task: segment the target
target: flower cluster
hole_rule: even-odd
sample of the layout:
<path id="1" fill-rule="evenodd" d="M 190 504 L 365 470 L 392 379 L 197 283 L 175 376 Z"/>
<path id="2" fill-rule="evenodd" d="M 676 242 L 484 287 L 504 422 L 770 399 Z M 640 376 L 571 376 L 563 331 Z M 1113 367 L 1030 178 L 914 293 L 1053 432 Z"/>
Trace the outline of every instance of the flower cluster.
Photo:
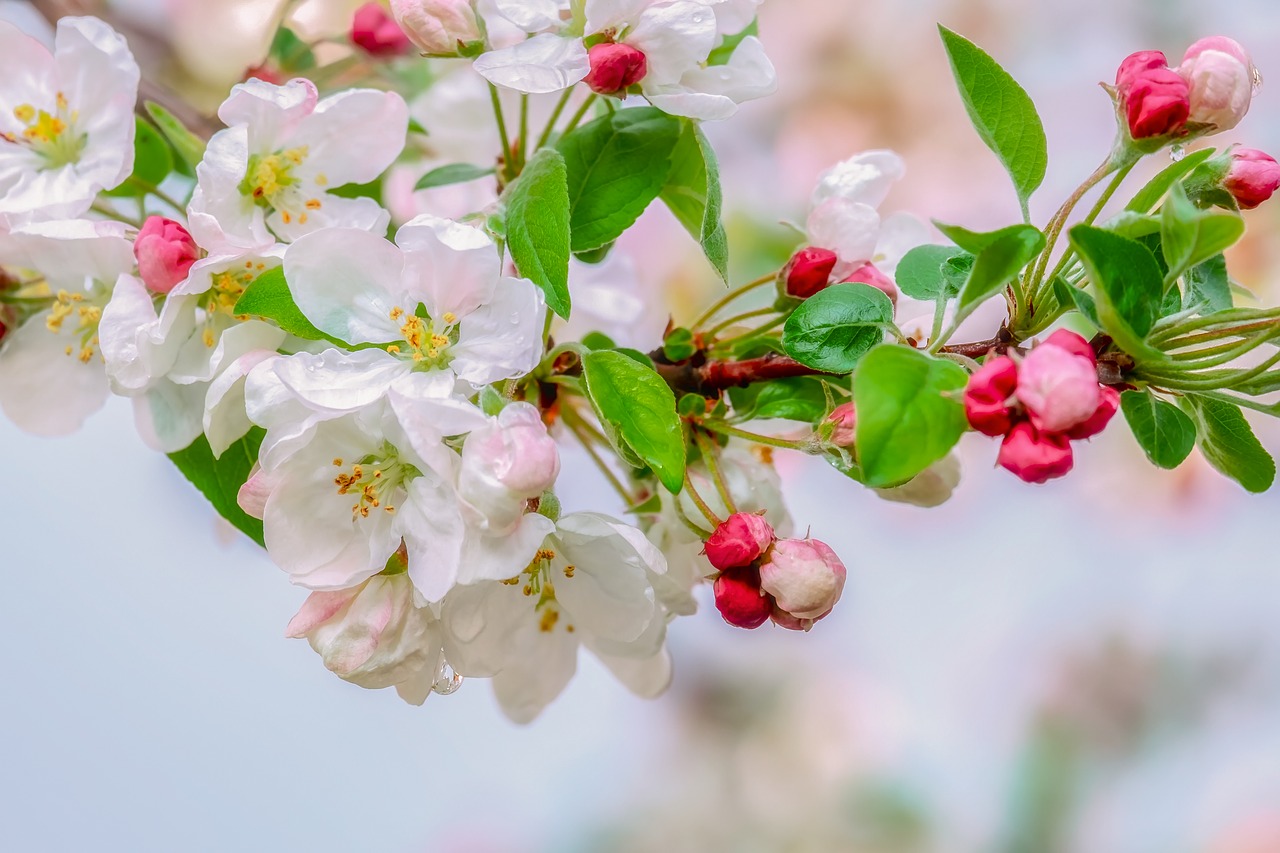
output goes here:
<path id="1" fill-rule="evenodd" d="M 998 463 L 1028 483 L 1041 483 L 1067 474 L 1073 467 L 1071 441 L 1088 439 L 1102 431 L 1119 409 L 1119 391 L 1098 383 L 1096 355 L 1087 341 L 1073 332 L 1059 329 L 1021 358 L 1009 354 L 990 358 L 970 378 L 964 394 L 965 413 L 972 428 L 988 436 L 1003 437 Z"/>
<path id="2" fill-rule="evenodd" d="M 793 536 L 774 453 L 815 455 L 883 498 L 927 508 L 949 499 L 961 478 L 954 447 L 968 427 L 1003 440 L 998 461 L 1027 482 L 1042 482 L 1072 469 L 1072 442 L 1098 434 L 1120 409 L 1152 462 L 1175 468 L 1199 441 L 1209 462 L 1253 492 L 1270 487 L 1275 470 L 1238 409 L 1279 388 L 1278 356 L 1236 363 L 1280 337 L 1276 311 L 1237 306 L 1223 253 L 1243 232 L 1242 215 L 1280 188 L 1277 162 L 1251 148 L 1196 151 L 1163 172 L 1116 217 L 1097 224 L 1105 202 L 1146 153 L 1235 127 L 1252 99 L 1252 61 L 1229 39 L 1198 41 L 1175 71 L 1154 51 L 1125 60 L 1115 90 L 1127 139 L 1041 230 L 1027 221 L 985 233 L 879 210 L 907 165 L 885 149 L 856 154 L 823 173 L 812 193 L 799 247 L 776 256 L 771 272 L 728 291 L 698 317 L 646 340 L 644 318 L 672 315 L 656 293 L 627 286 L 635 267 L 615 244 L 653 202 L 666 203 L 722 279 L 730 268 L 716 158 L 698 121 L 726 118 L 776 85 L 754 23 L 759 0 L 397 0 L 357 10 L 344 57 L 325 67 L 296 36 L 232 89 L 217 111 L 217 132 L 196 133 L 158 102 L 136 110 L 140 72 L 123 39 L 96 18 L 62 18 L 52 49 L 0 21 L 0 71 L 0 111 L 0 407 L 18 427 L 40 436 L 72 433 L 114 393 L 132 400 L 139 430 L 308 596 L 285 633 L 308 641 L 331 672 L 364 688 L 394 688 L 408 703 L 455 691 L 463 678 L 491 678 L 498 703 L 514 721 L 533 720 L 569 683 L 584 648 L 638 696 L 661 694 L 672 678 L 667 626 L 697 611 L 702 581 L 727 623 L 808 631 L 840 601 L 848 569 L 823 541 Z M 963 95 L 985 139 L 1009 166 L 1024 208 L 1044 142 L 1028 130 L 1011 140 L 985 116 L 966 80 L 998 81 L 1001 100 L 1032 112 L 1029 98 L 986 54 L 944 30 Z M 954 340 L 979 306 L 1003 297 L 1006 316 L 988 340 Z M 591 470 L 617 495 L 616 507 L 574 507 L 574 488 Z M 1103 179 L 1113 178 L 1095 212 L 1068 229 L 1074 204 Z M 1091 342 L 1058 326 L 1068 317 L 1098 329 Z M 766 307 L 731 307 L 773 285 Z M 456 189 L 446 203 L 417 190 Z M 898 325 L 908 305 L 926 318 Z"/>

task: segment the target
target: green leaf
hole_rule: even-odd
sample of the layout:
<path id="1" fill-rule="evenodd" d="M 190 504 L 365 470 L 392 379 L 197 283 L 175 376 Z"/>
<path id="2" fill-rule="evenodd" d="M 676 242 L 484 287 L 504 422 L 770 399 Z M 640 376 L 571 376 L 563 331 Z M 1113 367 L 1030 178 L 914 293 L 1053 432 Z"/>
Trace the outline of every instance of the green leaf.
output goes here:
<path id="1" fill-rule="evenodd" d="M 316 328 L 296 305 L 286 281 L 282 267 L 276 267 L 262 273 L 248 285 L 237 301 L 234 310 L 237 315 L 250 315 L 274 322 L 287 333 L 306 340 L 326 340 L 346 348 L 346 344 Z"/>
<path id="2" fill-rule="evenodd" d="M 697 351 L 692 330 L 679 326 L 668 333 L 663 342 L 663 352 L 668 361 L 675 363 L 691 358 Z"/>
<path id="3" fill-rule="evenodd" d="M 202 161 L 206 146 L 206 142 L 184 126 L 178 118 L 158 103 L 146 100 L 145 105 L 147 112 L 183 162 L 193 169 Z"/>
<path id="4" fill-rule="evenodd" d="M 949 276 L 943 266 L 965 253 L 953 246 L 923 245 L 912 249 L 900 260 L 895 273 L 895 280 L 900 291 L 911 298 L 927 301 L 954 298 L 964 280 Z"/>
<path id="5" fill-rule="evenodd" d="M 671 171 L 661 192 L 662 200 L 686 229 L 700 244 L 709 262 L 723 281 L 728 282 L 728 245 L 726 232 L 721 221 L 722 207 L 722 194 L 716 155 L 696 122 L 685 120 L 680 138 L 671 156 Z"/>
<path id="6" fill-rule="evenodd" d="M 1026 217 L 1028 199 L 1043 181 L 1047 167 L 1047 144 L 1042 123 L 1030 98 L 1022 87 L 990 56 L 967 39 L 941 26 L 939 30 L 962 98 L 975 129 L 986 145 L 995 153 L 1011 176 L 1021 206 Z"/>
<path id="7" fill-rule="evenodd" d="M 665 487 L 673 493 L 679 493 L 683 484 L 686 456 L 684 437 L 673 391 L 658 374 L 624 354 L 616 352 L 596 351 L 587 354 L 583 360 L 583 375 L 587 392 L 603 427 L 617 449 L 623 444 L 651 468 Z"/>
<path id="8" fill-rule="evenodd" d="M 1225 257 L 1218 255 L 1186 271 L 1187 291 L 1184 302 L 1184 307 L 1190 307 L 1198 303 L 1204 303 L 1210 312 L 1225 310 L 1233 308 L 1233 295 Z"/>
<path id="9" fill-rule="evenodd" d="M 1014 280 L 1024 267 L 1044 249 L 1046 237 L 1036 228 L 1029 225 L 1014 225 L 992 232 L 978 233 L 956 226 L 934 223 L 961 248 L 975 255 L 974 263 L 967 279 L 958 294 L 955 317 L 952 322 L 953 329 L 983 302 Z"/>
<path id="10" fill-rule="evenodd" d="M 1121 408 L 1135 438 L 1153 464 L 1163 469 L 1173 469 L 1182 463 L 1190 453 L 1195 444 L 1196 428 L 1192 420 L 1176 406 L 1161 399 L 1150 391 L 1125 391 L 1121 398 Z"/>
<path id="11" fill-rule="evenodd" d="M 140 197 L 148 194 L 149 188 L 156 187 L 167 178 L 174 168 L 173 153 L 164 136 L 140 117 L 136 119 L 134 149 L 135 159 L 132 173 L 122 184 L 105 194 L 112 197 Z"/>
<path id="12" fill-rule="evenodd" d="M 307 71 L 317 66 L 316 57 L 308 44 L 287 27 L 281 25 L 276 31 L 269 52 L 269 57 L 285 72 Z"/>
<path id="13" fill-rule="evenodd" d="M 1188 269 L 1219 255 L 1240 239 L 1244 232 L 1244 220 L 1235 213 L 1201 211 L 1190 202 L 1180 185 L 1175 184 L 1161 211 L 1161 237 L 1163 253 L 1169 268 L 1165 281 L 1169 284 Z"/>
<path id="14" fill-rule="evenodd" d="M 752 384 L 744 388 L 732 388 L 729 393 L 736 418 L 741 420 L 760 419 L 782 419 L 813 423 L 821 419 L 827 411 L 827 402 L 822 381 L 809 377 L 797 377 Z"/>
<path id="15" fill-rule="evenodd" d="M 442 166 L 432 170 L 419 179 L 414 189 L 421 190 L 453 184 L 469 182 L 477 179 L 495 174 L 495 168 L 463 163 L 454 163 Z"/>
<path id="16" fill-rule="evenodd" d="M 914 349 L 895 345 L 884 345 L 874 349 L 861 361 L 853 381 L 854 398 L 858 416 L 855 431 L 858 462 L 865 482 L 869 487 L 886 487 L 906 482 L 940 459 L 955 445 L 967 424 L 959 393 L 968 382 L 964 369 L 949 361 L 932 358 Z"/>
<path id="17" fill-rule="evenodd" d="M 799 362 L 815 369 L 840 374 L 851 372 L 862 356 L 883 340 L 885 326 L 893 321 L 893 306 L 888 297 L 878 289 L 862 283 L 844 283 L 829 287 L 803 302 L 786 321 L 782 337 L 782 344 L 787 354 Z"/>
<path id="18" fill-rule="evenodd" d="M 263 430 L 255 427 L 245 437 L 231 445 L 219 458 L 215 459 L 207 439 L 202 435 L 185 449 L 168 455 L 171 460 L 191 483 L 202 493 L 220 515 L 260 545 L 264 544 L 262 521 L 246 514 L 238 505 L 237 498 L 239 490 L 247 480 L 253 465 L 257 460 L 259 447 L 265 434 Z"/>
<path id="19" fill-rule="evenodd" d="M 1166 167 L 1136 194 L 1126 207 L 1126 211 L 1145 214 L 1154 209 L 1171 187 L 1198 166 L 1214 154 L 1214 149 L 1205 149 L 1190 154 Z"/>
<path id="20" fill-rule="evenodd" d="M 506 225 L 507 243 L 517 270 L 543 290 L 549 307 L 557 314 L 566 319 L 570 316 L 571 302 L 568 282 L 570 250 L 570 215 L 566 168 L 562 155 L 554 148 L 543 148 L 530 160 L 517 180 L 509 186 L 506 193 Z"/>
<path id="21" fill-rule="evenodd" d="M 581 126 L 563 137 L 556 145 L 566 160 L 571 214 L 571 246 L 574 253 L 587 252 L 615 241 L 661 192 L 671 171 L 671 157 L 682 132 L 681 121 L 655 108 L 646 107 L 619 110 Z"/>
<path id="22" fill-rule="evenodd" d="M 1080 225 L 1070 230 L 1070 242 L 1082 260 L 1098 294 L 1098 315 L 1102 328 L 1115 339 L 1123 351 L 1136 357 L 1140 355 L 1150 356 L 1155 352 L 1143 342 L 1158 316 L 1164 291 L 1162 277 L 1155 258 L 1147 248 L 1138 242 L 1092 226 Z"/>
<path id="23" fill-rule="evenodd" d="M 1276 469 L 1275 462 L 1258 440 L 1238 407 L 1233 404 L 1197 395 L 1188 394 L 1181 399 L 1198 426 L 1198 441 L 1200 449 L 1206 460 L 1221 473 L 1239 483 L 1249 492 L 1260 493 L 1269 489 L 1275 479 Z"/>
<path id="24" fill-rule="evenodd" d="M 1101 328 L 1101 324 L 1098 316 L 1096 302 L 1090 294 L 1070 284 L 1059 275 L 1053 282 L 1054 293 L 1060 305 L 1069 307 L 1073 305 L 1085 318 L 1097 328 Z"/>

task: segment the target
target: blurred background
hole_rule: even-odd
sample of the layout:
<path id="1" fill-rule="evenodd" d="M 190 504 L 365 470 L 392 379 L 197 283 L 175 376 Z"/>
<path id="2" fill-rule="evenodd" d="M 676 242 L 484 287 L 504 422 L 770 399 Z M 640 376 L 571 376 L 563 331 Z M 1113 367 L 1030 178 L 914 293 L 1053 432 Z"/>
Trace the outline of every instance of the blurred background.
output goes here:
<path id="1" fill-rule="evenodd" d="M 972 434 L 960 445 L 966 476 L 951 502 L 933 511 L 884 502 L 813 460 L 778 454 L 793 517 L 834 546 L 851 569 L 843 604 L 809 634 L 729 629 L 709 605 L 671 628 L 675 684 L 656 702 L 634 699 L 587 656 L 573 685 L 530 727 L 508 724 L 482 682 L 414 708 L 334 679 L 304 642 L 285 640 L 282 629 L 303 598 L 253 545 L 237 540 L 167 462 L 142 447 L 125 403 L 117 399 L 74 439 L 35 440 L 0 422 L 0 563 L 5 575 L 0 638 L 8 662 L 0 695 L 0 849 L 16 851 L 809 851 L 1054 853 L 1274 853 L 1280 850 L 1280 582 L 1274 494 L 1251 498 L 1194 457 L 1173 473 L 1151 468 L 1121 422 L 1078 451 L 1075 474 L 1043 487 L 1028 487 L 994 467 L 995 443 Z M 737 281 L 777 266 L 798 240 L 777 221 L 799 220 L 817 174 L 863 148 L 895 147 L 910 169 L 884 207 L 984 229 L 1016 220 L 1016 200 L 999 165 L 971 131 L 936 36 L 935 21 L 973 38 L 1006 66 L 1038 102 L 1050 140 L 1050 176 L 1032 206 L 1038 223 L 1105 157 L 1114 128 L 1110 103 L 1097 86 L 1130 51 L 1162 48 L 1174 61 L 1199 36 L 1224 33 L 1245 43 L 1264 73 L 1280 79 L 1280 19 L 1271 0 L 1039 0 L 767 0 L 759 28 L 782 82 L 778 94 L 709 129 L 722 161 Z M 277 4 L 260 0 L 114 0 L 106 10 L 130 32 L 146 71 L 208 109 L 265 54 Z M 687 320 L 716 289 L 704 260 L 666 211 L 653 210 L 624 244 L 643 287 Z M 1249 214 L 1250 236 L 1232 258 L 1235 277 L 1273 304 L 1280 296 L 1280 203 Z M 1280 153 L 1280 84 L 1264 86 L 1245 122 L 1221 140 Z M 358 1 L 306 0 L 292 22 L 306 40 L 342 34 Z M 568 509 L 618 507 L 579 459 L 567 458 L 560 491 Z M 433 190 L 399 199 L 398 216 L 465 202 Z M 0 15 L 40 31 L 37 3 L 0 0 Z M 1280 430 L 1259 422 L 1263 442 L 1280 451 Z M 70 13 L 97 3 L 38 3 Z"/>

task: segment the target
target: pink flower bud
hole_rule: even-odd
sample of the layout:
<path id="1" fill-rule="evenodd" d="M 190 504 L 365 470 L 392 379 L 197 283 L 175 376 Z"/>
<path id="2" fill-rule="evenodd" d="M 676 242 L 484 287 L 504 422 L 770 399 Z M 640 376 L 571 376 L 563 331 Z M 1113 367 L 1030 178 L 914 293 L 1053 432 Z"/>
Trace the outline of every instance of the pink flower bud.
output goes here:
<path id="1" fill-rule="evenodd" d="M 776 542 L 767 560 L 760 568 L 761 588 L 775 598 L 778 608 L 795 618 L 816 620 L 829 613 L 839 599 L 846 579 L 846 569 L 832 549 L 821 541 L 810 539 L 783 539 Z"/>
<path id="2" fill-rule="evenodd" d="M 172 220 L 158 216 L 151 216 L 145 222 L 134 241 L 134 254 L 137 260 L 140 277 L 148 289 L 156 293 L 167 293 L 186 278 L 190 268 L 199 257 L 199 249 L 189 232 L 180 224 Z"/>
<path id="3" fill-rule="evenodd" d="M 1055 478 L 1063 476 L 1070 471 L 1073 465 L 1073 455 L 1067 436 L 1057 433 L 1044 433 L 1037 430 L 1031 423 L 1024 421 L 1013 426 L 1002 443 L 998 458 L 998 464 L 1028 483 L 1041 484 Z"/>
<path id="4" fill-rule="evenodd" d="M 1007 433 L 1012 423 L 1012 413 L 1008 402 L 1018 386 L 1018 366 L 1009 356 L 989 357 L 985 364 L 970 377 L 964 396 L 964 401 L 967 419 L 974 429 L 989 436 L 1000 436 Z"/>
<path id="5" fill-rule="evenodd" d="M 378 688 L 400 685 L 417 678 L 433 676 L 439 648 L 436 630 L 427 611 L 413 605 L 413 585 L 406 574 L 391 576 L 378 575 L 352 589 L 312 593 L 288 625 L 286 635 L 293 638 L 306 638 L 316 652 L 320 654 L 326 667 L 343 679 L 367 688 Z"/>
<path id="6" fill-rule="evenodd" d="M 1213 126 L 1218 132 L 1235 128 L 1248 111 L 1255 83 L 1255 71 L 1251 58 L 1240 44 L 1231 39 L 1217 36 L 1199 40 L 1188 49 L 1177 72 L 1187 81 L 1189 88 L 1190 112 L 1189 121 Z"/>
<path id="7" fill-rule="evenodd" d="M 839 447 L 852 447 L 855 443 L 856 419 L 856 411 L 853 402 L 847 402 L 836 407 L 826 419 L 835 425 L 830 438 L 830 443 Z"/>
<path id="8" fill-rule="evenodd" d="M 715 568 L 723 570 L 750 565 L 762 555 L 775 540 L 774 530 L 763 516 L 753 513 L 737 512 L 719 525 L 706 542 L 704 553 Z"/>
<path id="9" fill-rule="evenodd" d="M 391 0 L 392 11 L 398 24 L 407 37 L 426 54 L 438 56 L 455 56 L 471 46 L 484 41 L 485 37 L 481 24 L 476 15 L 471 0 Z"/>
<path id="10" fill-rule="evenodd" d="M 835 252 L 817 247 L 807 247 L 795 253 L 784 268 L 780 276 L 785 283 L 786 293 L 793 297 L 805 299 L 826 288 L 830 282 L 830 278 L 838 259 Z"/>
<path id="11" fill-rule="evenodd" d="M 768 620 L 774 607 L 773 599 L 764 594 L 760 587 L 758 571 L 752 567 L 728 570 L 718 577 L 713 586 L 715 605 L 727 623 L 740 628 L 755 629 Z"/>
<path id="12" fill-rule="evenodd" d="M 1081 440 L 1090 438 L 1099 433 L 1106 427 L 1119 408 L 1121 395 L 1118 391 L 1113 388 L 1102 386 L 1100 390 L 1100 400 L 1098 406 L 1090 417 L 1066 432 L 1067 438 L 1073 440 Z"/>
<path id="13" fill-rule="evenodd" d="M 1231 164 L 1223 184 L 1225 189 L 1232 194 L 1242 209 L 1253 209 L 1269 199 L 1280 186 L 1280 163 L 1266 153 L 1253 149 L 1238 149 L 1232 153 Z"/>
<path id="14" fill-rule="evenodd" d="M 392 56 L 404 54 L 412 50 L 413 44 L 395 21 L 378 2 L 368 2 L 357 9 L 353 17 L 350 37 L 354 43 L 368 53 L 375 56 Z"/>
<path id="15" fill-rule="evenodd" d="M 648 69 L 647 58 L 644 53 L 630 45 L 606 42 L 594 45 L 589 51 L 590 71 L 585 79 L 586 84 L 595 92 L 600 94 L 611 95 L 624 91 L 644 78 Z"/>
<path id="16" fill-rule="evenodd" d="M 458 495 L 488 520 L 491 530 L 510 529 L 524 513 L 526 500 L 539 496 L 553 485 L 559 472 L 558 446 L 549 434 L 537 408 L 529 403 L 518 402 L 507 405 L 497 417 L 469 434 L 463 446 L 458 485 Z"/>
<path id="17" fill-rule="evenodd" d="M 1060 329 L 1051 334 L 1041 345 L 1055 346 L 1065 350 L 1072 354 L 1086 359 L 1096 366 L 1096 355 L 1092 347 L 1086 339 L 1074 332 L 1064 329 Z"/>
<path id="18" fill-rule="evenodd" d="M 1016 394 L 1019 401 L 1025 406 L 1032 421 L 1040 431 L 1063 432 L 1081 423 L 1093 415 L 1099 404 L 1100 393 L 1095 366 L 1087 359 L 1056 345 L 1043 345 L 1033 348 L 1020 365 Z"/>
<path id="19" fill-rule="evenodd" d="M 1165 55 L 1158 51 L 1143 51 L 1131 55 L 1123 61 L 1117 73 L 1116 86 L 1131 137 L 1136 140 L 1175 134 L 1183 129 L 1191 109 L 1189 87 L 1186 80 L 1168 67 Z"/>
<path id="20" fill-rule="evenodd" d="M 884 292 L 890 299 L 892 303 L 896 306 L 899 293 L 893 281 L 885 275 L 870 262 L 864 264 L 848 276 L 846 282 L 868 284 Z"/>

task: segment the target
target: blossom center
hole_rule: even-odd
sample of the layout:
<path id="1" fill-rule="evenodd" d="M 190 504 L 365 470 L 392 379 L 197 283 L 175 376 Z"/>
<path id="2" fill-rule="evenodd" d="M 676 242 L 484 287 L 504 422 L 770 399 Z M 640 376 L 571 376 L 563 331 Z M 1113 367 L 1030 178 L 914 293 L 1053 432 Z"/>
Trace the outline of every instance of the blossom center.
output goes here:
<path id="1" fill-rule="evenodd" d="M 308 193 L 305 188 L 306 182 L 298 172 L 309 156 L 309 147 L 304 145 L 265 155 L 254 155 L 250 157 L 246 173 L 239 187 L 240 192 L 261 207 L 278 212 L 285 224 L 306 224 L 310 213 L 321 209 L 324 203 L 317 197 L 321 192 Z M 316 175 L 313 182 L 318 189 L 326 183 L 323 175 Z"/>
<path id="2" fill-rule="evenodd" d="M 577 568 L 562 559 L 558 560 L 554 550 L 544 548 L 539 550 L 529 565 L 521 574 L 501 582 L 509 586 L 522 586 L 523 595 L 533 599 L 535 611 L 539 613 L 539 630 L 550 634 L 560 622 L 561 609 L 556 597 L 555 587 L 552 578 L 557 566 L 565 579 L 573 579 Z M 566 622 L 563 627 L 567 633 L 574 633 L 574 626 Z"/>
<path id="3" fill-rule="evenodd" d="M 387 347 L 388 352 L 410 359 L 423 369 L 444 366 L 450 360 L 446 350 L 458 340 L 458 316 L 448 311 L 438 320 L 409 312 L 398 306 L 390 311 L 389 318 L 400 324 L 400 331 L 404 345 L 394 344 Z"/>
<path id="4" fill-rule="evenodd" d="M 10 143 L 27 147 L 46 160 L 47 168 L 56 168 L 78 161 L 87 139 L 87 135 L 76 133 L 75 126 L 79 115 L 78 111 L 72 111 L 64 94 L 60 92 L 56 95 L 55 107 L 53 112 L 27 104 L 18 105 L 13 111 L 13 116 L 24 126 L 20 133 L 5 132 L 0 134 L 0 138 Z"/>
<path id="5" fill-rule="evenodd" d="M 246 319 L 247 315 L 236 313 L 235 306 L 247 287 L 267 266 L 262 262 L 246 261 L 243 269 L 229 270 L 213 274 L 211 278 L 211 287 L 199 297 L 198 307 L 204 312 L 202 338 L 205 347 L 213 347 L 216 342 L 220 328 L 229 325 L 229 321 L 237 322 Z"/>
<path id="6" fill-rule="evenodd" d="M 343 471 L 334 480 L 339 495 L 356 497 L 352 509 L 353 519 L 368 518 L 373 510 L 380 509 L 392 515 L 396 510 L 395 500 L 405 494 L 405 484 L 422 474 L 417 468 L 410 464 L 400 460 L 398 451 L 385 441 L 379 450 L 364 456 L 348 467 L 341 458 L 333 459 L 333 465 Z"/>
<path id="7" fill-rule="evenodd" d="M 53 334 L 69 333 L 77 340 L 78 344 L 68 344 L 65 349 L 66 356 L 74 356 L 87 365 L 93 358 L 99 343 L 98 330 L 105 300 L 98 300 L 84 293 L 64 290 L 58 291 L 46 317 L 46 328 Z"/>

